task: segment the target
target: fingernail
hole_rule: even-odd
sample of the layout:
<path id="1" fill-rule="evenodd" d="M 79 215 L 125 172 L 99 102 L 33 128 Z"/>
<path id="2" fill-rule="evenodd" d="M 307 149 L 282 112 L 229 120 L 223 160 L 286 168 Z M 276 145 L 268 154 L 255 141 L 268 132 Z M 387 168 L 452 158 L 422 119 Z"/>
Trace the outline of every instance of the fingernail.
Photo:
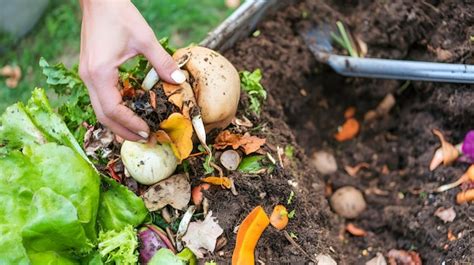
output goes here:
<path id="1" fill-rule="evenodd" d="M 149 141 L 142 139 L 137 141 L 140 143 L 145 144 Z"/>
<path id="2" fill-rule="evenodd" d="M 171 75 L 171 77 L 175 82 L 180 84 L 186 81 L 186 78 L 184 74 L 181 70 L 177 69 L 179 70 L 175 70 Z"/>
<path id="3" fill-rule="evenodd" d="M 148 139 L 149 135 L 147 132 L 143 131 L 139 131 L 138 134 L 139 135 L 143 138 L 146 139 Z"/>

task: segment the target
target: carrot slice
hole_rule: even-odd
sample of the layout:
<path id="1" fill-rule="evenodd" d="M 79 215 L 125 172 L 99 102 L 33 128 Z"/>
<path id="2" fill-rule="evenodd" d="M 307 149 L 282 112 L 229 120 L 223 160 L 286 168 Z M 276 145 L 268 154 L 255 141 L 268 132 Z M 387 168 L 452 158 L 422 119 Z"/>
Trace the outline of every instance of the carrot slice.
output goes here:
<path id="1" fill-rule="evenodd" d="M 458 204 L 462 204 L 468 202 L 474 201 L 474 189 L 469 189 L 471 190 L 462 191 L 457 194 L 456 199 L 456 200 Z"/>
<path id="2" fill-rule="evenodd" d="M 336 140 L 340 142 L 350 140 L 354 138 L 357 134 L 359 132 L 360 126 L 359 122 L 355 119 L 351 118 L 346 120 L 346 121 L 342 126 L 341 130 L 336 134 L 335 135 Z"/>
<path id="3" fill-rule="evenodd" d="M 267 215 L 264 210 L 261 206 L 256 206 L 250 213 L 243 221 L 240 225 L 237 235 L 236 244 L 232 257 L 232 265 L 244 265 L 255 264 L 254 250 L 259 239 L 261 235 L 268 225 L 269 225 L 270 221 Z"/>
<path id="4" fill-rule="evenodd" d="M 215 185 L 219 185 L 224 187 L 228 189 L 230 189 L 232 185 L 232 181 L 227 177 L 221 177 L 209 176 L 211 177 L 206 177 L 201 179 L 201 181 L 207 183 Z"/>
<path id="5" fill-rule="evenodd" d="M 276 205 L 274 208 L 270 218 L 270 222 L 272 226 L 273 226 L 277 229 L 280 230 L 284 229 L 287 225 L 289 220 L 288 217 L 288 213 L 286 208 L 282 205 Z"/>

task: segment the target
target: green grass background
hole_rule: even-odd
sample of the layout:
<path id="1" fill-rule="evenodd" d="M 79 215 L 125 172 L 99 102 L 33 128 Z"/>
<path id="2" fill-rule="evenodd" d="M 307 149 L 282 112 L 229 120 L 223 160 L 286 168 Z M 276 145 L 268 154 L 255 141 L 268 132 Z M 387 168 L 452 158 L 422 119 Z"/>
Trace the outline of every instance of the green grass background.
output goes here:
<path id="1" fill-rule="evenodd" d="M 0 55 L 0 67 L 7 65 L 19 65 L 22 70 L 23 77 L 18 86 L 12 90 L 5 85 L 5 79 L 0 76 L 0 113 L 9 105 L 18 101 L 24 101 L 28 99 L 33 88 L 37 86 L 45 87 L 45 80 L 41 73 L 38 63 L 40 57 L 45 57 L 49 63 L 63 62 L 70 67 L 78 63 L 78 58 L 80 39 L 80 22 L 81 16 L 79 0 L 50 0 L 50 4 L 43 17 L 31 32 L 19 42 L 12 44 L 5 38 L 0 38 L 0 46 L 7 47 L 6 52 Z M 210 31 L 233 11 L 226 7 L 223 0 L 201 0 L 197 1 L 187 0 L 133 0 L 135 4 L 153 29 L 158 38 L 169 37 L 172 45 L 178 47 L 202 40 L 206 35 Z"/>

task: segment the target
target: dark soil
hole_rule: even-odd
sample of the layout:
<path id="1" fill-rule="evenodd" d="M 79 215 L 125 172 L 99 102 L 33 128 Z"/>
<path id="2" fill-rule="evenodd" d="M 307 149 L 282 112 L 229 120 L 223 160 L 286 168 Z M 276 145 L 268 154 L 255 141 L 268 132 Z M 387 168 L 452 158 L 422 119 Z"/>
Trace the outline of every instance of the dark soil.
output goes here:
<path id="1" fill-rule="evenodd" d="M 296 191 L 296 200 L 287 208 L 296 210 L 296 216 L 286 230 L 299 236 L 295 240 L 312 258 L 321 253 L 329 254 L 342 264 L 363 264 L 378 252 L 385 254 L 391 249 L 416 250 L 425 264 L 472 264 L 474 260 L 473 236 L 474 208 L 472 204 L 457 205 L 454 198 L 459 189 L 438 194 L 430 191 L 435 187 L 453 180 L 467 168 L 467 164 L 457 163 L 450 167 L 442 167 L 433 172 L 428 171 L 429 162 L 438 142 L 431 132 L 434 127 L 440 129 L 451 142 L 458 143 L 472 126 L 471 122 L 474 111 L 474 86 L 418 82 L 410 82 L 406 87 L 402 81 L 344 78 L 334 73 L 326 66 L 316 62 L 299 35 L 299 31 L 323 22 L 334 24 L 336 20 L 341 20 L 368 45 L 368 57 L 377 57 L 474 64 L 472 45 L 468 39 L 474 34 L 474 6 L 472 1 L 407 1 L 398 0 L 358 1 L 312 1 L 308 0 L 287 6 L 258 25 L 261 35 L 242 40 L 224 54 L 239 70 L 261 68 L 264 74 L 263 84 L 270 94 L 260 118 L 250 117 L 254 123 L 262 125 L 258 134 L 267 137 L 269 150 L 276 155 L 276 147 L 290 144 L 296 146 L 296 157 L 286 163 L 285 168 L 258 178 L 250 176 L 233 176 L 240 194 L 234 198 L 226 191 L 211 192 L 210 208 L 216 213 L 229 241 L 219 260 L 229 260 L 235 241 L 233 230 L 256 205 L 263 204 L 268 214 L 276 203 L 285 203 L 291 190 Z M 335 189 L 349 184 L 365 192 L 368 209 L 352 222 L 369 232 L 366 237 L 340 236 L 345 220 L 332 213 L 324 196 L 324 189 L 327 184 Z M 257 258 L 268 264 L 301 264 L 311 262 L 306 256 L 286 240 L 282 233 L 270 227 L 263 235 L 257 247 Z M 342 143 L 335 141 L 333 135 L 344 120 L 344 112 L 350 105 L 357 109 L 356 117 L 361 123 L 361 131 L 355 139 Z M 334 154 L 340 170 L 329 176 L 320 176 L 311 165 L 309 158 L 315 150 L 325 150 Z M 364 113 L 375 108 L 389 92 L 396 97 L 396 104 L 389 114 L 370 122 L 363 122 Z M 441 206 L 454 208 L 457 215 L 453 222 L 446 224 L 432 214 Z M 346 172 L 343 166 L 352 166 L 365 161 L 370 166 L 351 178 Z M 389 193 L 384 196 L 369 192 L 376 187 Z M 458 239 L 451 241 L 447 238 L 449 229 Z M 288 183 L 297 183 L 295 188 Z"/>

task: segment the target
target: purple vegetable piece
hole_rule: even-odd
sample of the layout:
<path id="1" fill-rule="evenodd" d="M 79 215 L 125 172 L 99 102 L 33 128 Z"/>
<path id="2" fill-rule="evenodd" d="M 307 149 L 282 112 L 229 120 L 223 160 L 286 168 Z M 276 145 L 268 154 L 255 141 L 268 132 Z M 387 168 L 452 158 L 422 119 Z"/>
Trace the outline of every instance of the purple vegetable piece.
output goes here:
<path id="1" fill-rule="evenodd" d="M 474 130 L 472 130 L 468 132 L 465 137 L 462 146 L 462 151 L 463 155 L 469 159 L 472 163 L 474 160 Z"/>
<path id="2" fill-rule="evenodd" d="M 148 264 L 148 263 L 159 249 L 164 248 L 168 248 L 167 246 L 156 232 L 152 229 L 147 226 L 140 229 L 138 234 L 140 242 L 139 254 L 141 263 L 144 264 Z M 156 228 L 160 230 L 160 228 Z"/>

